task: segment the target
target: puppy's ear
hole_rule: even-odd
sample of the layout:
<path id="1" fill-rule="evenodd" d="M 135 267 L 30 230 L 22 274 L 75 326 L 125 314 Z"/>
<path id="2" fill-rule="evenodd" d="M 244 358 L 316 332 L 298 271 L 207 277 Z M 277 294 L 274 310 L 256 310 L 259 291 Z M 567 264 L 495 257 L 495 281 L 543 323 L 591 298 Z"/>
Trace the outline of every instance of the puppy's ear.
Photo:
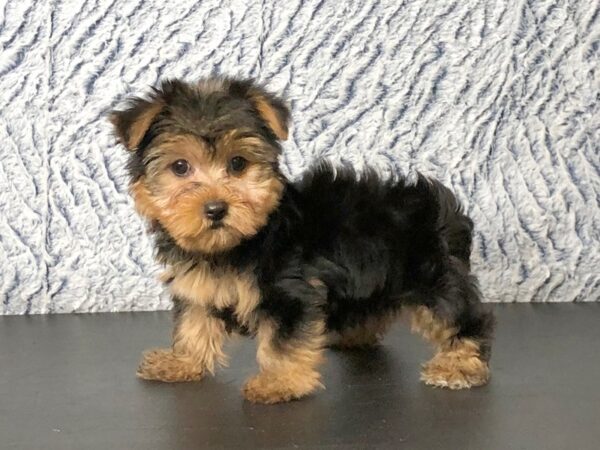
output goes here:
<path id="1" fill-rule="evenodd" d="M 230 92 L 247 98 L 253 105 L 257 112 L 277 138 L 285 141 L 288 137 L 288 125 L 290 118 L 290 112 L 284 101 L 249 80 L 231 80 Z"/>
<path id="2" fill-rule="evenodd" d="M 156 116 L 161 112 L 164 104 L 160 91 L 155 90 L 151 96 L 147 99 L 137 97 L 129 100 L 127 108 L 123 110 L 118 110 L 111 112 L 109 118 L 113 125 L 117 136 L 120 142 L 130 151 L 135 150 L 142 140 Z"/>

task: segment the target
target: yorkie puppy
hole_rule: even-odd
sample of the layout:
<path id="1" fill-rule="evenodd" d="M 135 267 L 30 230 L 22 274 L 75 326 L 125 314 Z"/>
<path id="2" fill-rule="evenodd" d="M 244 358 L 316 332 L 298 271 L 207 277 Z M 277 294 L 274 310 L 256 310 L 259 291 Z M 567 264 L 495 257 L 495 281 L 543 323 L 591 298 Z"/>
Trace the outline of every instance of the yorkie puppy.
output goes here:
<path id="1" fill-rule="evenodd" d="M 435 346 L 436 354 L 423 368 L 422 380 L 429 385 L 458 389 L 485 384 L 488 380 L 493 316 L 482 304 L 474 276 L 469 272 L 473 222 L 465 215 L 453 194 L 438 182 L 419 176 L 416 182 L 382 180 L 371 170 L 357 175 L 351 168 L 318 163 L 297 184 L 286 181 L 278 166 L 279 142 L 287 138 L 290 113 L 283 101 L 247 79 L 213 78 L 190 84 L 175 80 L 164 82 L 146 98 L 132 98 L 126 108 L 110 115 L 118 138 L 129 152 L 130 187 L 137 211 L 148 220 L 155 235 L 158 261 L 166 266 L 164 280 L 173 295 L 175 318 L 172 347 L 146 352 L 136 374 L 143 379 L 171 382 L 198 380 L 227 360 L 222 347 L 227 336 L 234 333 L 257 336 L 259 373 L 246 382 L 242 393 L 251 402 L 274 403 L 303 397 L 322 386 L 318 370 L 327 344 L 344 348 L 375 345 L 401 311 L 411 314 L 412 328 Z"/>

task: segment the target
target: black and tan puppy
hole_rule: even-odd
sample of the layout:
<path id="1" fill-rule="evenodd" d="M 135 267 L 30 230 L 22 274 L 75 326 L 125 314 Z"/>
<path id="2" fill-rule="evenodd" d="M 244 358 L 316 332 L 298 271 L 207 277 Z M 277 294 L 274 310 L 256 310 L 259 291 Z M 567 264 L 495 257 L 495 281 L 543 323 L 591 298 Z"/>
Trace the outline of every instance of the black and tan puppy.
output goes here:
<path id="1" fill-rule="evenodd" d="M 131 190 L 138 212 L 149 221 L 156 238 L 158 261 L 167 267 L 164 279 L 172 293 L 176 313 L 172 348 L 147 351 L 137 372 L 140 378 L 170 382 L 198 380 L 227 360 L 222 350 L 225 337 L 235 332 L 257 336 L 260 373 L 246 382 L 243 391 L 249 401 L 271 403 L 300 398 L 322 387 L 318 370 L 326 344 L 345 347 L 374 345 L 402 310 L 412 315 L 412 327 L 434 345 L 437 353 L 424 367 L 422 378 L 426 384 L 457 389 L 480 385 L 488 381 L 492 315 L 482 306 L 476 283 L 469 269 L 472 225 L 449 190 L 421 176 L 416 183 L 381 181 L 374 172 L 357 175 L 349 168 L 318 164 L 298 183 L 290 184 L 278 169 L 279 141 L 287 139 L 289 112 L 283 102 L 251 82 L 217 77 L 190 84 L 179 81 L 166 81 L 146 98 L 133 98 L 125 109 L 111 114 L 117 136 L 130 153 Z"/>

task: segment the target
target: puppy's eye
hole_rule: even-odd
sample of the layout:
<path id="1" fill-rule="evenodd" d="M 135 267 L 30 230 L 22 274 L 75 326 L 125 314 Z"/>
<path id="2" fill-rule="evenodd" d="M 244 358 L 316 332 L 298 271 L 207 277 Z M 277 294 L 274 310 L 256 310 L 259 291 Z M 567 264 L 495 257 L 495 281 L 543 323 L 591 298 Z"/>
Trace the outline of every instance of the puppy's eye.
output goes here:
<path id="1" fill-rule="evenodd" d="M 189 173 L 190 169 L 190 165 L 187 160 L 181 159 L 176 161 L 171 165 L 171 167 L 172 171 L 178 176 L 182 177 L 187 175 Z"/>
<path id="2" fill-rule="evenodd" d="M 231 171 L 235 173 L 239 173 L 244 170 L 247 164 L 247 160 L 244 158 L 240 156 L 236 156 L 231 159 L 229 163 L 229 167 Z"/>

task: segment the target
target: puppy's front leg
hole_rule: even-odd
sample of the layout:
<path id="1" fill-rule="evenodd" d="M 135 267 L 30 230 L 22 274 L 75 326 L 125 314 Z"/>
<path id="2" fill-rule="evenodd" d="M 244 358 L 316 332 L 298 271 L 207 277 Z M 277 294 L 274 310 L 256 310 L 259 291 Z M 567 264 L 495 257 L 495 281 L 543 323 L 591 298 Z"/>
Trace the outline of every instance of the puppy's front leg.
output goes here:
<path id="1" fill-rule="evenodd" d="M 257 358 L 260 368 L 260 373 L 247 381 L 243 389 L 245 398 L 255 403 L 276 403 L 297 399 L 309 394 L 322 386 L 319 373 L 316 368 L 323 359 L 323 350 L 325 343 L 325 323 L 321 306 L 324 300 L 323 292 L 310 283 L 303 280 L 296 267 L 291 266 L 284 277 L 273 280 L 261 291 L 261 299 L 257 312 L 258 325 L 257 330 L 258 347 Z"/>
<path id="2" fill-rule="evenodd" d="M 222 350 L 224 339 L 227 334 L 223 321 L 210 315 L 204 307 L 181 303 L 180 310 L 176 317 L 172 348 L 166 349 L 156 349 L 145 352 L 136 374 L 142 379 L 170 382 L 192 381 L 201 379 L 206 372 L 213 374 L 217 364 L 222 365 L 226 363 L 226 357 Z"/>
<path id="3" fill-rule="evenodd" d="M 317 321 L 303 325 L 302 335 L 296 338 L 282 336 L 280 327 L 273 320 L 267 320 L 259 325 L 257 337 L 258 341 L 257 359 L 260 367 L 260 373 L 247 381 L 243 389 L 243 393 L 246 399 L 252 402 L 269 404 L 283 402 L 303 397 L 323 386 L 320 380 L 320 375 L 316 368 L 323 360 L 324 332 L 324 326 L 322 321 Z"/>

